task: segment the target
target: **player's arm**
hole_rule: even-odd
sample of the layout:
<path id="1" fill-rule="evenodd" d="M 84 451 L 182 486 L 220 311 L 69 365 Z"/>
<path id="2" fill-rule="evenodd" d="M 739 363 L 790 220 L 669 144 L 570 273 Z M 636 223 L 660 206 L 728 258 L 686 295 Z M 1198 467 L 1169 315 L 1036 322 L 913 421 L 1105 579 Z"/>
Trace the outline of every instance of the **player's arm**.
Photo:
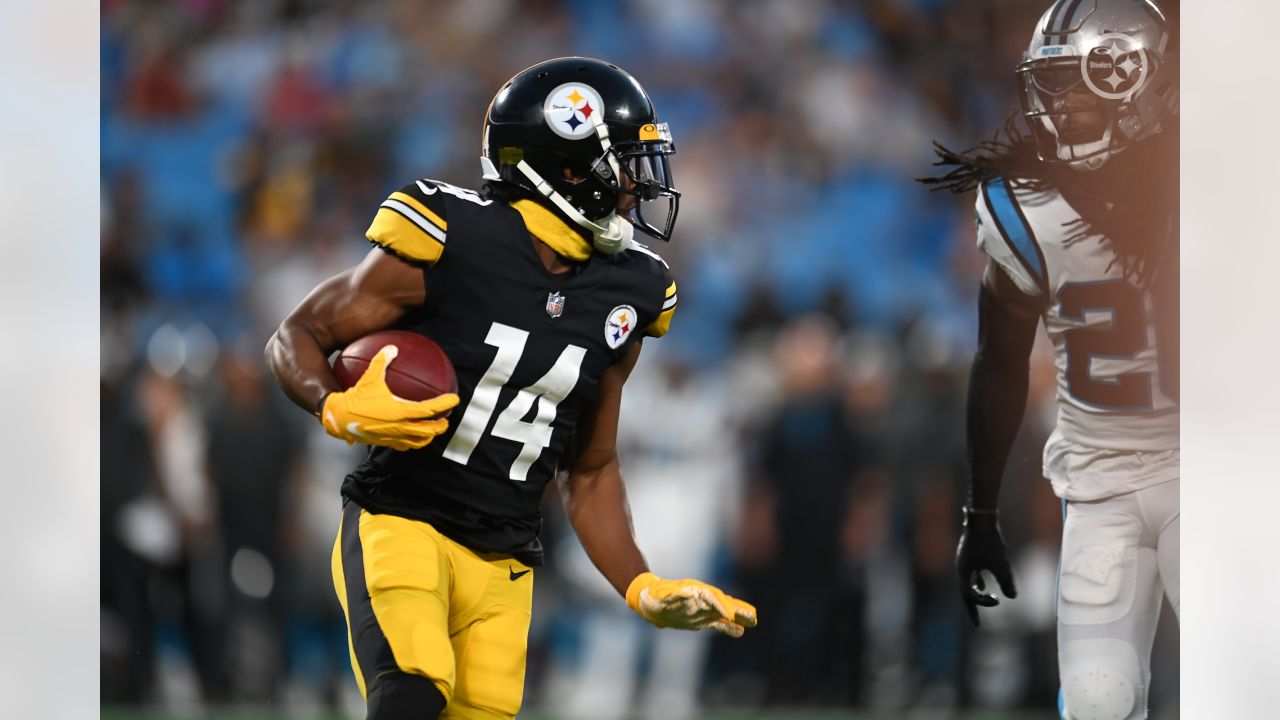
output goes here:
<path id="1" fill-rule="evenodd" d="M 325 395 L 342 389 L 330 369 L 328 358 L 331 353 L 364 335 L 390 327 L 411 307 L 422 302 L 426 294 L 421 270 L 375 247 L 366 256 L 360 264 L 322 282 L 285 319 L 267 343 L 265 351 L 267 365 L 286 395 L 296 404 L 318 416 Z"/>
<path id="2" fill-rule="evenodd" d="M 995 511 L 1004 470 L 1025 409 L 1028 385 L 1029 360 L 1040 315 L 1039 298 L 1024 294 L 995 262 L 988 262 L 979 294 L 979 343 L 971 369 L 967 406 L 967 428 L 970 468 L 969 507 L 978 511 Z"/>
<path id="3" fill-rule="evenodd" d="M 596 402 L 579 420 L 575 438 L 575 450 L 571 468 L 560 488 L 567 516 L 588 555 L 599 570 L 635 611 L 657 626 L 687 629 L 711 628 L 735 637 L 756 624 L 755 608 L 697 580 L 664 580 L 651 573 L 635 541 L 617 453 L 616 440 L 622 389 L 639 356 L 641 343 L 636 342 L 623 360 L 603 373 Z"/>
<path id="4" fill-rule="evenodd" d="M 634 367 L 642 345 L 637 341 L 621 362 L 603 372 L 596 401 L 580 418 L 576 428 L 573 464 L 561 485 L 561 495 L 568 518 L 592 561 L 620 594 L 624 595 L 631 580 L 650 569 L 634 541 L 632 524 L 616 450 L 616 437 L 622 386 Z"/>
<path id="5" fill-rule="evenodd" d="M 979 346 L 971 367 L 966 419 L 969 462 L 969 489 L 964 514 L 964 529 L 957 552 L 957 564 L 962 596 L 974 625 L 979 624 L 977 606 L 993 606 L 998 602 L 994 596 L 982 592 L 986 586 L 980 572 L 992 572 L 1006 597 L 1016 597 L 1016 591 L 998 524 L 998 498 L 1004 470 L 1025 409 L 1028 389 L 1029 360 L 1040 313 L 1040 298 L 1021 291 L 995 261 L 989 261 L 979 293 Z"/>
<path id="6" fill-rule="evenodd" d="M 327 431 L 342 439 L 405 449 L 423 446 L 447 427 L 446 420 L 426 420 L 456 404 L 458 396 L 450 394 L 422 403 L 410 403 L 392 395 L 385 385 L 385 367 L 397 355 L 394 346 L 383 348 L 357 384 L 344 392 L 330 369 L 327 358 L 331 352 L 371 332 L 389 328 L 411 308 L 422 303 L 426 292 L 421 269 L 375 247 L 360 264 L 319 284 L 282 323 L 265 346 L 266 363 L 286 395 L 302 408 L 321 416 Z"/>

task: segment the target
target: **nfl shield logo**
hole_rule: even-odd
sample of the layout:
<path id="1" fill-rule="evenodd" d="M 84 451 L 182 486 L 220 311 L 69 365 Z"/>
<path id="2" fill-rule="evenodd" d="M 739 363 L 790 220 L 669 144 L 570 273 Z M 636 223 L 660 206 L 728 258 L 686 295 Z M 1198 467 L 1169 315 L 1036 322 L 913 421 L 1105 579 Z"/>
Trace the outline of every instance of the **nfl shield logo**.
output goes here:
<path id="1" fill-rule="evenodd" d="M 562 313 L 564 309 L 564 303 L 565 299 L 564 295 L 558 292 L 551 292 L 548 296 L 546 304 L 546 312 L 552 318 L 558 318 Z"/>

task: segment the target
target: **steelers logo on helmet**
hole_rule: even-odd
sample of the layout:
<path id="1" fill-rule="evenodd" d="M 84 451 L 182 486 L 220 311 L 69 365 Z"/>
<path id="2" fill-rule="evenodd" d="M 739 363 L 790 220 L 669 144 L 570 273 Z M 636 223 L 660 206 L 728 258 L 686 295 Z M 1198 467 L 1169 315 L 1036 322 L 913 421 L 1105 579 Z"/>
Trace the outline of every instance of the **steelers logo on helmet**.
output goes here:
<path id="1" fill-rule="evenodd" d="M 1081 70 L 1086 84 L 1097 96 L 1110 100 L 1129 100 L 1140 90 L 1147 76 L 1147 59 L 1145 49 L 1136 39 L 1122 33 L 1107 33 L 1099 37 L 1099 44 L 1081 56 Z"/>
<path id="2" fill-rule="evenodd" d="M 571 140 L 581 139 L 594 134 L 593 115 L 598 115 L 602 120 L 605 109 L 599 93 L 589 86 L 581 83 L 566 83 L 558 87 L 548 94 L 543 107 L 545 123 L 559 136 Z"/>
<path id="3" fill-rule="evenodd" d="M 611 349 L 616 349 L 622 345 L 634 330 L 638 318 L 635 309 L 629 305 L 621 305 L 614 308 L 607 317 L 605 328 L 605 339 Z"/>

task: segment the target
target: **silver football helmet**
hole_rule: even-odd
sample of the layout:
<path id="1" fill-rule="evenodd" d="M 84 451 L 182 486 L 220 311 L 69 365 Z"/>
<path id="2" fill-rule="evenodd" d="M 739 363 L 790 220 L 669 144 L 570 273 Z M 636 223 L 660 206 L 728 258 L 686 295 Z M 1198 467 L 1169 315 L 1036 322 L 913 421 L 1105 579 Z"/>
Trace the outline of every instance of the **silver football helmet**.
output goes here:
<path id="1" fill-rule="evenodd" d="M 1136 141 L 1163 130 L 1167 120 L 1178 113 L 1176 32 L 1154 0 L 1056 0 L 1040 19 L 1022 63 L 1017 66 L 1023 114 L 1033 131 L 1040 160 L 1065 162 L 1075 169 L 1095 169 Z"/>

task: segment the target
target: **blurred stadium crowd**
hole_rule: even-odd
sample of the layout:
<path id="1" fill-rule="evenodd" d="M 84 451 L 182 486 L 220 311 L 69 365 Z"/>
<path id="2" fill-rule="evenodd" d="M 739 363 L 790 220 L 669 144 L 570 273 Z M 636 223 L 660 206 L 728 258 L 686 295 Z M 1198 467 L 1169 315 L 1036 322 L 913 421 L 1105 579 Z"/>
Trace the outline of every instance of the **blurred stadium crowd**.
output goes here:
<path id="1" fill-rule="evenodd" d="M 265 374 L 260 349 L 275 326 L 311 287 L 364 255 L 363 230 L 386 193 L 413 177 L 431 177 L 476 188 L 482 114 L 494 91 L 516 71 L 546 57 L 579 53 L 613 60 L 642 80 L 676 136 L 674 175 L 685 199 L 674 242 L 658 249 L 671 262 L 684 299 L 667 338 L 649 344 L 624 402 L 623 458 L 640 544 L 660 574 L 705 576 L 760 607 L 761 626 L 741 642 L 647 628 L 597 577 L 549 497 L 544 534 L 551 560 L 538 574 L 525 706 L 583 718 L 622 718 L 630 707 L 655 717 L 695 717 L 701 707 L 1052 708 L 1056 692 L 1053 598 L 1061 511 L 1039 471 L 1039 451 L 1053 418 L 1051 357 L 1038 353 L 1031 405 L 1006 481 L 1004 520 L 1021 592 L 972 631 L 962 616 L 952 566 L 964 473 L 963 393 L 976 330 L 972 307 L 983 263 L 973 246 L 971 205 L 924 192 L 912 178 L 929 173 L 931 140 L 962 146 L 991 134 L 1014 105 L 1012 68 L 1042 7 L 1026 0 L 688 0 L 539 1 L 103 0 L 101 45 L 101 411 L 102 697 L 105 704 L 177 707 L 270 702 L 294 710 L 351 704 L 345 631 L 329 578 L 329 551 L 339 514 L 338 484 L 359 456 L 286 402 Z M 1166 628 L 1156 643 L 1155 717 L 1177 717 L 1177 628 Z"/>

